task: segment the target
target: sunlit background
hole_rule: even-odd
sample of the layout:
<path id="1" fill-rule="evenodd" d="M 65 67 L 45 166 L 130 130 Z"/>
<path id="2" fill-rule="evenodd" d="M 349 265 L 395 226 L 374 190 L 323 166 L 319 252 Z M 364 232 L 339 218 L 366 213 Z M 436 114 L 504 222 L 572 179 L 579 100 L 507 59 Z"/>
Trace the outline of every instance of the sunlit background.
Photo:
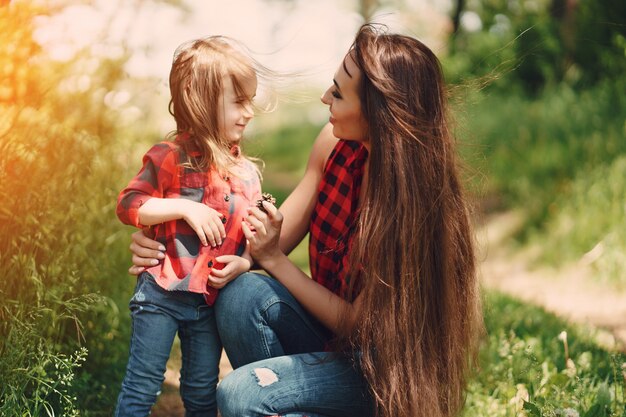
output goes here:
<path id="1" fill-rule="evenodd" d="M 187 40 L 220 34 L 242 41 L 256 59 L 280 74 L 264 91 L 278 105 L 273 112 L 258 112 L 244 145 L 246 152 L 265 161 L 263 188 L 282 202 L 301 178 L 312 143 L 329 115 L 319 100 L 362 22 L 374 21 L 424 41 L 439 56 L 450 87 L 451 106 L 466 190 L 473 204 L 487 331 L 477 373 L 470 382 L 464 416 L 625 416 L 626 263 L 626 3 L 622 0 L 251 0 L 230 1 L 152 0 L 0 0 L 0 272 L 0 416 L 110 416 L 127 360 L 130 326 L 127 306 L 135 281 L 128 274 L 130 228 L 119 223 L 114 212 L 117 193 L 139 169 L 143 153 L 175 126 L 166 108 L 169 98 L 167 80 L 174 48 Z M 175 344 L 162 391 L 152 416 L 183 416 L 177 389 L 180 354 Z M 289 256 L 304 269 L 309 268 L 306 241 Z M 221 375 L 230 370 L 225 359 Z"/>
<path id="2" fill-rule="evenodd" d="M 85 50 L 95 57 L 126 60 L 123 66 L 128 78 L 151 78 L 154 84 L 150 91 L 153 101 L 155 90 L 165 101 L 169 94 L 167 81 L 173 53 L 177 46 L 189 40 L 212 35 L 226 35 L 244 43 L 256 59 L 271 69 L 292 76 L 292 90 L 297 84 L 300 94 L 296 102 L 316 100 L 332 79 L 332 75 L 352 42 L 356 30 L 366 18 L 357 9 L 358 2 L 349 0 L 295 1 L 244 0 L 229 2 L 219 1 L 161 2 L 139 1 L 112 1 L 100 0 L 72 5 L 53 15 L 36 18 L 34 37 L 50 58 L 60 62 L 72 60 L 78 51 Z M 447 39 L 451 28 L 447 14 L 452 6 L 451 2 L 444 0 L 406 1 L 401 10 L 383 7 L 372 11 L 375 21 L 386 25 L 391 29 L 417 36 L 437 51 L 445 51 Z M 131 102 L 136 92 L 121 89 L 108 96 L 107 102 L 117 107 Z M 324 108 L 320 104 L 298 112 L 295 117 L 307 116 L 317 123 L 327 117 Z M 86 89 L 92 87 L 89 74 L 84 74 L 77 82 L 77 88 Z M 146 112 L 145 107 L 135 105 L 124 111 L 135 118 Z M 172 129 L 172 121 L 164 115 L 161 122 L 165 131 Z M 466 21 L 475 26 L 478 15 L 470 13 Z M 279 112 L 265 120 L 283 120 Z"/>

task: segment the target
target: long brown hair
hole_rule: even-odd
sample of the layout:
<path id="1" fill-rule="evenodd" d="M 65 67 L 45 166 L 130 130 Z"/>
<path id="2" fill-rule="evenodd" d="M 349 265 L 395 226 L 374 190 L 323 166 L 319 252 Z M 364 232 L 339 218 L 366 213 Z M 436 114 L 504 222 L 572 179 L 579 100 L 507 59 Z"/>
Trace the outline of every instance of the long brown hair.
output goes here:
<path id="1" fill-rule="evenodd" d="M 361 352 L 361 367 L 373 395 L 378 416 L 409 417 L 446 417 L 456 415 L 462 407 L 467 376 L 482 330 L 482 318 L 476 271 L 473 236 L 470 224 L 468 208 L 459 180 L 453 139 L 448 124 L 446 91 L 440 63 L 432 51 L 416 39 L 401 35 L 381 33 L 377 26 L 365 25 L 360 28 L 350 53 L 362 72 L 361 101 L 370 144 L 369 173 L 355 237 L 352 264 L 359 266 L 361 307 L 358 322 L 347 337 L 350 344 Z"/>
<path id="2" fill-rule="evenodd" d="M 179 46 L 175 52 L 169 79 L 171 98 L 168 109 L 176 121 L 176 130 L 170 133 L 170 137 L 178 138 L 177 142 L 187 154 L 197 150 L 201 157 L 189 159 L 190 167 L 202 171 L 214 166 L 219 172 L 230 172 L 236 174 L 237 170 L 231 169 L 237 165 L 236 158 L 230 152 L 231 145 L 219 127 L 218 116 L 224 89 L 223 78 L 229 75 L 237 94 L 244 95 L 243 80 L 256 77 L 258 64 L 243 52 L 243 46 L 232 39 L 222 36 L 214 36 L 191 41 Z"/>

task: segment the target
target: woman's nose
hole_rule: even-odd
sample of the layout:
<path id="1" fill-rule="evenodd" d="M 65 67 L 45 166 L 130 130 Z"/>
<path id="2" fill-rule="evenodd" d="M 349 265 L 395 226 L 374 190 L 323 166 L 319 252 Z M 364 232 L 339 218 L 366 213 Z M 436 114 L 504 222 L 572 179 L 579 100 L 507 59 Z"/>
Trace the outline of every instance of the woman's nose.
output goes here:
<path id="1" fill-rule="evenodd" d="M 330 96 L 330 89 L 327 89 L 320 98 L 323 104 L 330 105 L 331 101 Z"/>

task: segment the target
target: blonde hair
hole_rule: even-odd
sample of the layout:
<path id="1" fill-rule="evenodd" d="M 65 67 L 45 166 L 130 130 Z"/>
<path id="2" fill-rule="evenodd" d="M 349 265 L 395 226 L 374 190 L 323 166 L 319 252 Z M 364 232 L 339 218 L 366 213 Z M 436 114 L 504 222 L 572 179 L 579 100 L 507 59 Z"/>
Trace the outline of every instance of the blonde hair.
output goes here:
<path id="1" fill-rule="evenodd" d="M 176 121 L 176 130 L 169 133 L 168 138 L 174 138 L 188 156 L 195 151 L 200 153 L 200 158 L 189 158 L 185 165 L 198 170 L 206 170 L 213 167 L 221 173 L 229 173 L 237 175 L 237 158 L 244 155 L 232 155 L 230 149 L 232 145 L 221 130 L 218 116 L 224 89 L 224 77 L 229 76 L 238 95 L 244 95 L 243 84 L 245 80 L 257 77 L 257 68 L 262 67 L 243 52 L 244 47 L 232 39 L 222 36 L 212 36 L 207 38 L 190 41 L 179 46 L 175 52 L 169 79 L 171 97 L 168 109 Z"/>

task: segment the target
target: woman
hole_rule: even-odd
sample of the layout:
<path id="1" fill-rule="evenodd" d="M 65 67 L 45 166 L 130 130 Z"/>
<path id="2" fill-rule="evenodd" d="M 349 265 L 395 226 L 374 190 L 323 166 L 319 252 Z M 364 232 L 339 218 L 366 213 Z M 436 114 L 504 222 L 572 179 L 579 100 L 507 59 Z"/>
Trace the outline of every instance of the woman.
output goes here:
<path id="1" fill-rule="evenodd" d="M 454 416 L 461 410 L 466 378 L 482 324 L 472 236 L 466 203 L 458 180 L 453 139 L 447 121 L 446 93 L 439 61 L 427 47 L 411 37 L 381 33 L 372 25 L 363 25 L 322 100 L 331 109 L 330 125 L 324 128 L 314 145 L 304 178 L 279 210 L 264 202 L 265 212 L 254 207 L 243 226 L 253 257 L 273 278 L 247 273 L 234 280 L 221 291 L 216 304 L 218 326 L 224 347 L 235 369 L 218 387 L 218 403 L 223 416 Z M 312 281 L 285 256 L 309 231 L 311 236 L 310 249 Z M 136 234 L 134 238 L 134 265 L 145 265 L 155 244 Z"/>

